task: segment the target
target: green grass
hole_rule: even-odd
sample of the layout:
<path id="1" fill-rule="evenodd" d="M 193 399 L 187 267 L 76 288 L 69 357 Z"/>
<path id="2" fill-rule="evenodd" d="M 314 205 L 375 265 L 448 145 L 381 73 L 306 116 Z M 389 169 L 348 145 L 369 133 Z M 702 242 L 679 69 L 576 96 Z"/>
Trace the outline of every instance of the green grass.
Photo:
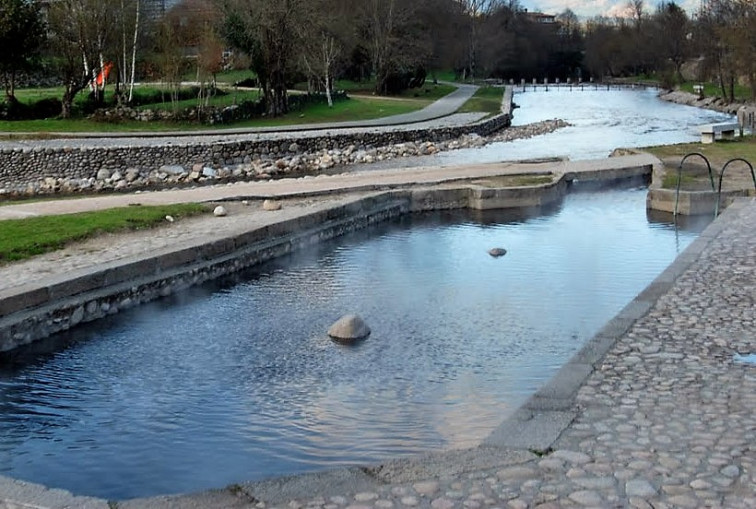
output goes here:
<path id="1" fill-rule="evenodd" d="M 643 150 L 651 153 L 665 161 L 676 162 L 676 165 L 687 154 L 694 152 L 702 153 L 710 162 L 712 166 L 720 168 L 729 160 L 735 158 L 744 158 L 756 166 L 756 136 L 752 135 L 728 141 L 718 141 L 712 144 L 692 143 L 651 147 L 644 148 Z M 702 161 L 699 157 L 694 159 Z"/>
<path id="2" fill-rule="evenodd" d="M 749 87 L 742 85 L 736 84 L 735 89 L 735 94 L 736 100 L 746 101 L 751 99 L 751 91 Z M 703 83 L 704 87 L 704 97 L 721 97 L 721 89 L 717 83 Z M 698 82 L 688 82 L 678 85 L 680 89 L 686 92 L 695 93 L 693 87 L 699 84 Z M 728 93 L 729 95 L 729 88 Z"/>
<path id="3" fill-rule="evenodd" d="M 301 111 L 294 111 L 280 117 L 257 119 L 236 123 L 231 127 L 257 127 L 308 124 L 332 122 L 367 120 L 411 112 L 421 109 L 427 105 L 427 101 L 412 99 L 393 99 L 365 97 L 353 97 L 347 100 L 335 102 L 332 108 L 325 104 L 312 105 Z"/>
<path id="4" fill-rule="evenodd" d="M 100 211 L 52 216 L 44 216 L 0 221 L 0 264 L 29 258 L 33 256 L 60 249 L 71 243 L 109 232 L 150 228 L 165 222 L 165 216 L 170 215 L 177 219 L 206 212 L 208 207 L 198 204 L 179 204 L 164 206 L 140 206 L 117 208 Z"/>
<path id="5" fill-rule="evenodd" d="M 252 70 L 246 69 L 242 69 L 240 70 L 228 70 L 220 72 L 215 75 L 216 82 L 219 84 L 224 84 L 231 85 L 248 78 L 255 78 L 256 74 Z M 196 70 L 185 73 L 182 77 L 182 81 L 195 82 L 197 77 Z"/>
<path id="6" fill-rule="evenodd" d="M 662 187 L 672 189 L 676 188 L 677 182 L 677 170 L 682 159 L 686 155 L 692 153 L 701 153 L 708 159 L 712 167 L 716 181 L 722 168 L 729 160 L 737 158 L 744 158 L 756 167 L 756 136 L 751 135 L 726 141 L 718 141 L 712 144 L 692 143 L 663 146 L 648 147 L 641 149 L 656 156 L 664 162 L 666 171 L 662 181 Z M 704 190 L 710 189 L 710 181 L 704 161 L 698 157 L 692 157 L 686 160 L 680 187 Z M 748 188 L 752 188 L 751 179 L 746 165 L 740 162 L 731 164 L 732 170 L 728 168 L 724 184 L 736 183 L 741 180 Z"/>
<path id="7" fill-rule="evenodd" d="M 232 91 L 227 94 L 214 96 L 209 99 L 209 106 L 224 107 L 239 103 L 246 100 L 255 101 L 259 98 L 259 92 L 255 90 Z M 159 103 L 147 104 L 136 108 L 142 110 L 146 109 L 159 110 L 179 110 L 196 107 L 199 104 L 197 98 L 177 101 L 175 104 L 171 102 L 166 93 L 166 101 Z"/>
<path id="8" fill-rule="evenodd" d="M 458 111 L 458 113 L 475 112 L 483 112 L 492 115 L 500 113 L 504 90 L 502 87 L 481 87 L 476 92 Z"/>
<path id="9" fill-rule="evenodd" d="M 416 99 L 393 99 L 365 97 L 355 97 L 348 100 L 335 102 L 333 108 L 328 108 L 327 104 L 312 105 L 300 111 L 295 111 L 283 116 L 274 118 L 262 118 L 229 124 L 216 124 L 211 127 L 197 123 L 123 121 L 118 123 L 97 122 L 87 119 L 53 119 L 22 121 L 0 121 L 0 133 L 5 132 L 5 136 L 0 135 L 0 139 L 34 139 L 52 136 L 56 133 L 87 132 L 162 132 L 233 128 L 248 128 L 272 126 L 293 125 L 373 119 L 416 111 L 426 106 L 428 101 Z"/>
<path id="10" fill-rule="evenodd" d="M 404 98 L 414 98 L 429 101 L 434 101 L 456 90 L 456 86 L 443 84 L 434 85 L 431 79 L 427 79 L 424 85 L 418 88 L 404 90 L 400 94 L 389 97 Z M 358 82 L 347 80 L 336 80 L 333 88 L 336 90 L 343 90 L 347 92 L 351 95 L 374 95 L 376 81 L 372 79 Z M 302 90 L 307 90 L 307 83 L 300 83 L 295 86 L 295 89 Z"/>

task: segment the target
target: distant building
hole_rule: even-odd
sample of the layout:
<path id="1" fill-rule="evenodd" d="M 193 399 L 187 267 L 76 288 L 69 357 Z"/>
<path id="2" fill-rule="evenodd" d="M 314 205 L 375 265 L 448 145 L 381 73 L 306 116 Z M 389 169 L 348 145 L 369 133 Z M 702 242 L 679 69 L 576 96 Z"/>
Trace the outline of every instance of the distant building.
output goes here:
<path id="1" fill-rule="evenodd" d="M 524 16 L 532 22 L 540 24 L 552 24 L 556 23 L 556 15 L 547 14 L 540 12 L 529 12 L 526 8 L 524 11 Z"/>

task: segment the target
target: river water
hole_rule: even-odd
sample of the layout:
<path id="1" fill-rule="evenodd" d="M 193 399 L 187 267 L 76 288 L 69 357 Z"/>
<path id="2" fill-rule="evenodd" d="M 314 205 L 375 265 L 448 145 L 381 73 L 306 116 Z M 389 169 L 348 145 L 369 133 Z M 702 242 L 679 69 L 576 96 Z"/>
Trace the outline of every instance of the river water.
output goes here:
<path id="1" fill-rule="evenodd" d="M 519 107 L 514 110 L 513 125 L 517 126 L 557 118 L 567 121 L 571 126 L 534 138 L 489 144 L 483 147 L 442 152 L 433 156 L 414 157 L 366 165 L 359 169 L 373 169 L 400 166 L 406 167 L 439 165 L 443 166 L 556 157 L 564 157 L 573 160 L 607 158 L 615 148 L 635 148 L 647 146 L 676 144 L 701 140 L 697 127 L 703 124 L 735 120 L 731 115 L 672 103 L 659 99 L 655 89 L 596 89 L 588 85 L 583 89 L 562 87 L 557 89 L 552 87 L 547 91 L 540 87 L 536 92 L 531 89 L 515 94 L 514 101 Z"/>
<path id="2" fill-rule="evenodd" d="M 0 365 L 0 474 L 109 499 L 118 499 L 201 490 L 241 481 L 369 462 L 430 450 L 472 446 L 482 440 L 685 248 L 697 234 L 646 217 L 644 188 L 596 193 L 573 193 L 558 207 L 524 213 L 500 211 L 472 214 L 450 212 L 404 217 L 256 268 L 239 279 L 207 285 L 57 336 L 47 352 L 27 355 Z M 367 339 L 351 347 L 330 341 L 325 331 L 340 315 L 353 312 L 361 314 L 373 330 Z M 486 253 L 492 247 L 506 247 L 507 255 L 496 260 Z"/>

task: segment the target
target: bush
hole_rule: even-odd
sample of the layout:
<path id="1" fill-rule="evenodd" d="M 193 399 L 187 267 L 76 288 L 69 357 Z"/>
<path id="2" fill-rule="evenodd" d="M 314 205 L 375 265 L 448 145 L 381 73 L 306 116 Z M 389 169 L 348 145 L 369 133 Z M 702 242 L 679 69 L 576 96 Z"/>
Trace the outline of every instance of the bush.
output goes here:
<path id="1" fill-rule="evenodd" d="M 60 114 L 62 108 L 62 104 L 60 100 L 56 98 L 46 98 L 26 104 L 19 102 L 16 98 L 0 103 L 0 118 L 7 120 L 32 120 L 56 117 Z"/>
<path id="2" fill-rule="evenodd" d="M 248 88 L 257 88 L 258 86 L 258 80 L 255 78 L 250 77 L 243 80 L 237 81 L 239 82 L 234 83 L 234 86 Z"/>

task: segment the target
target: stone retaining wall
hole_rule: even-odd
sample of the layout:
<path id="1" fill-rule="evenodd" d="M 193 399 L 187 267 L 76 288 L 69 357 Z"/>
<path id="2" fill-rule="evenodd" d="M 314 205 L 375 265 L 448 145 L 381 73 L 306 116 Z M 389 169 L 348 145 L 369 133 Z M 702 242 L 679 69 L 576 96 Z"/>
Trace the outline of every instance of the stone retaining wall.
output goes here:
<path id="1" fill-rule="evenodd" d="M 135 146 L 121 145 L 104 147 L 22 148 L 5 148 L 0 151 L 0 195 L 34 195 L 97 190 L 97 181 L 116 173 L 131 175 L 134 180 L 142 176 L 144 181 L 142 187 L 162 185 L 165 179 L 154 175 L 158 171 L 170 173 L 171 168 L 197 168 L 199 177 L 203 173 L 212 174 L 221 169 L 231 174 L 229 167 L 250 163 L 261 158 L 276 158 L 325 150 L 363 149 L 423 140 L 431 142 L 447 140 L 473 133 L 486 136 L 510 125 L 512 119 L 507 112 L 486 120 L 465 126 L 365 132 L 304 137 L 292 133 L 290 137 L 262 140 L 251 140 L 208 143 L 196 138 L 190 139 L 174 138 L 169 141 L 155 140 L 155 144 Z M 128 190 L 134 190 L 137 186 L 130 185 Z M 124 185 L 130 183 L 125 178 Z"/>

